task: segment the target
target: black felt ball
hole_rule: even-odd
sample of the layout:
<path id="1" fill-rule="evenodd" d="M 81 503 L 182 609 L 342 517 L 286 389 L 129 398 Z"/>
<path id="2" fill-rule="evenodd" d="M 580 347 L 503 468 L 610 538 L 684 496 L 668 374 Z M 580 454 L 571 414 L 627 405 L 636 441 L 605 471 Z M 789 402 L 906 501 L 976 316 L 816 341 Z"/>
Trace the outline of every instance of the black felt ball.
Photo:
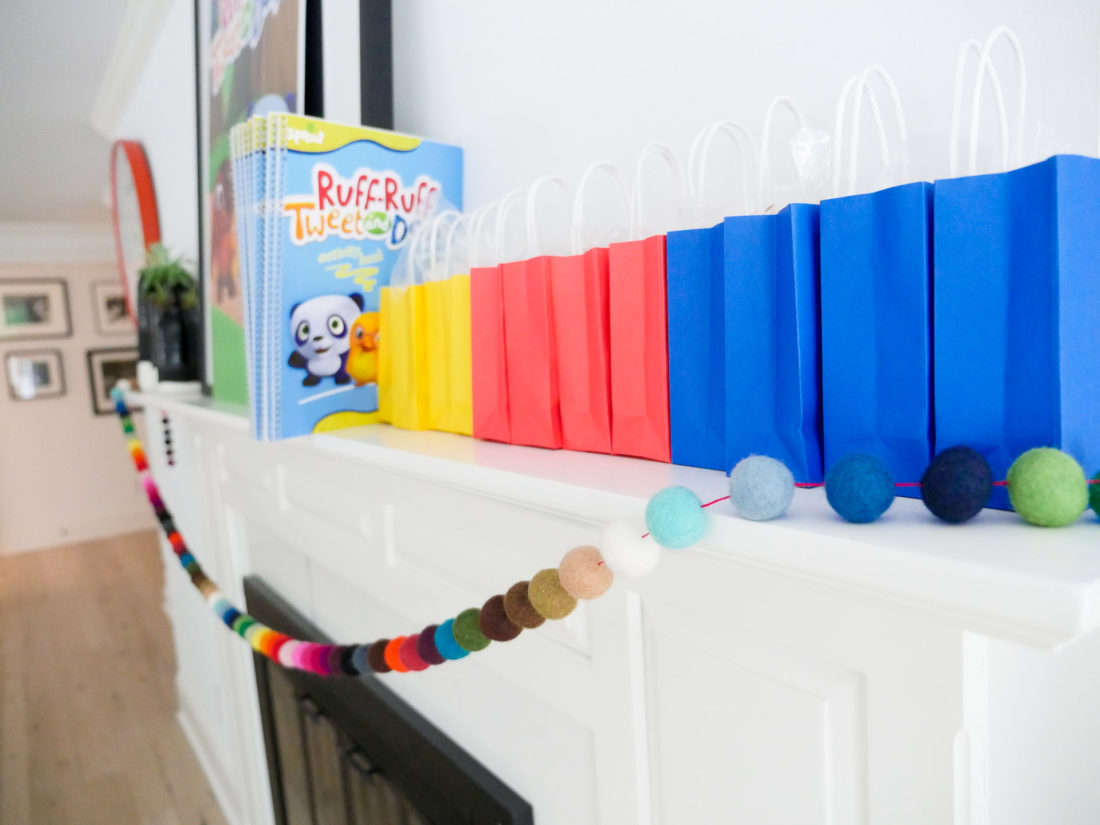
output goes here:
<path id="1" fill-rule="evenodd" d="M 993 485 L 993 474 L 987 461 L 977 450 L 964 446 L 955 446 L 940 452 L 933 460 L 922 477 L 921 495 L 926 507 L 939 518 L 950 523 L 963 523 L 979 513 L 989 500 Z"/>

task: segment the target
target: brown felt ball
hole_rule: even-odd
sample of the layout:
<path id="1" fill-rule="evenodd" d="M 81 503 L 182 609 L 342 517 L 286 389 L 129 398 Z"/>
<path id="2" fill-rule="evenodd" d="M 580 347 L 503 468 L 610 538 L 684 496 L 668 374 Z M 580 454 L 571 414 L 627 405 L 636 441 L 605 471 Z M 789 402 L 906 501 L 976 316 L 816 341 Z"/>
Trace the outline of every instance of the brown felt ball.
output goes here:
<path id="1" fill-rule="evenodd" d="M 614 575 L 610 568 L 605 564 L 599 550 L 593 546 L 580 546 L 571 550 L 563 557 L 558 570 L 558 577 L 561 585 L 568 594 L 577 599 L 594 599 L 604 594 L 613 583 Z"/>
<path id="2" fill-rule="evenodd" d="M 386 649 L 390 641 L 389 639 L 381 639 L 370 645 L 367 656 L 367 661 L 371 669 L 378 673 L 386 673 L 392 670 L 385 657 Z"/>
<path id="3" fill-rule="evenodd" d="M 529 599 L 528 592 L 529 582 L 525 580 L 517 583 L 510 587 L 503 599 L 503 606 L 507 616 L 512 622 L 522 628 L 531 629 L 537 628 L 545 622 L 545 618 L 538 613 L 532 605 Z"/>
<path id="4" fill-rule="evenodd" d="M 539 571 L 532 579 L 528 587 L 528 596 L 533 607 L 539 614 L 548 619 L 562 619 L 569 615 L 576 606 L 577 600 L 564 589 L 560 583 L 557 570 L 552 568 Z"/>
<path id="5" fill-rule="evenodd" d="M 504 606 L 504 596 L 496 595 L 486 601 L 480 611 L 478 619 L 479 627 L 486 637 L 494 641 L 506 642 L 516 638 L 520 633 L 522 628 L 510 620 L 506 613 Z"/>

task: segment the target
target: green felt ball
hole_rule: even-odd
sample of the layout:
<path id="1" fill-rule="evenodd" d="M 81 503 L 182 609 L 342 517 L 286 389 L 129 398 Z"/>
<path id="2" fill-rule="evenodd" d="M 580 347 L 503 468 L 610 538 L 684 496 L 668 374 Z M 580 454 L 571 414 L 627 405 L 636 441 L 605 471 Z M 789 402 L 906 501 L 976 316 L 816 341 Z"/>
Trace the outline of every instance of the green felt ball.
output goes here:
<path id="1" fill-rule="evenodd" d="M 472 652 L 481 651 L 490 644 L 490 640 L 481 630 L 479 626 L 479 608 L 470 608 L 459 614 L 454 620 L 452 631 L 455 640 L 462 649 Z"/>
<path id="2" fill-rule="evenodd" d="M 1057 449 L 1043 447 L 1029 450 L 1018 457 L 1009 469 L 1007 476 L 1010 501 L 1019 515 L 1031 524 L 1047 527 L 1064 526 L 1076 520 L 1089 504 L 1089 492 L 1082 468 L 1072 457 Z"/>
<path id="3" fill-rule="evenodd" d="M 1088 484 L 1089 492 L 1089 504 L 1095 513 L 1100 517 L 1100 483 L 1095 483 L 1100 481 L 1100 470 L 1093 478 L 1094 483 Z"/>

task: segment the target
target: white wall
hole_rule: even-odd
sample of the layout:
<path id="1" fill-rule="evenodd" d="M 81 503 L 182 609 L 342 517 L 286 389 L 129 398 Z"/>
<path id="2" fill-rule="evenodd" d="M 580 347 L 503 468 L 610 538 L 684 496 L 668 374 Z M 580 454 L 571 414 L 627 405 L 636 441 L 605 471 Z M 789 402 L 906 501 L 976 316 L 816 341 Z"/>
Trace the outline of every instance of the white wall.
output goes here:
<path id="1" fill-rule="evenodd" d="M 191 262 L 198 261 L 197 156 L 195 113 L 193 3 L 188 0 L 163 0 L 168 9 L 159 32 L 154 31 L 155 40 L 146 62 L 133 86 L 116 122 L 109 126 L 113 138 L 138 140 L 144 145 L 157 198 L 162 240 L 172 250 Z"/>
<path id="2" fill-rule="evenodd" d="M 1029 153 L 1066 149 L 1095 153 L 1097 122 L 1097 30 L 1100 8 L 1094 0 L 923 0 L 851 0 L 829 3 L 812 0 L 771 2 L 559 0 L 551 4 L 492 0 L 458 3 L 443 0 L 393 3 L 396 128 L 464 146 L 466 153 L 467 207 L 476 207 L 544 174 L 561 174 L 575 183 L 586 164 L 605 159 L 630 168 L 640 148 L 651 140 L 665 141 L 684 156 L 693 133 L 723 116 L 741 120 L 758 134 L 767 103 L 778 94 L 790 95 L 801 104 L 811 122 L 831 131 L 835 104 L 845 78 L 869 64 L 882 63 L 895 77 L 914 139 L 914 174 L 945 176 L 956 49 L 966 39 L 984 37 L 996 24 L 1007 23 L 1019 34 L 1027 60 L 1030 89 L 1027 120 Z M 1005 88 L 1017 88 L 1013 70 L 1005 68 Z"/>
<path id="3" fill-rule="evenodd" d="M 86 352 L 94 348 L 136 346 L 136 335 L 98 335 L 93 318 L 92 283 L 99 281 L 119 282 L 114 261 L 104 256 L 90 263 L 0 263 L 0 278 L 62 278 L 67 282 L 73 334 L 67 338 L 0 342 L 0 363 L 10 351 L 60 349 L 66 389 L 63 397 L 22 402 L 12 400 L 6 387 L 0 389 L 0 517 L 0 556 L 146 528 L 155 524 L 132 466 L 116 416 L 93 416 Z M 100 230 L 109 241 L 109 228 L 101 225 Z M 45 242 L 38 258 L 48 257 Z"/>

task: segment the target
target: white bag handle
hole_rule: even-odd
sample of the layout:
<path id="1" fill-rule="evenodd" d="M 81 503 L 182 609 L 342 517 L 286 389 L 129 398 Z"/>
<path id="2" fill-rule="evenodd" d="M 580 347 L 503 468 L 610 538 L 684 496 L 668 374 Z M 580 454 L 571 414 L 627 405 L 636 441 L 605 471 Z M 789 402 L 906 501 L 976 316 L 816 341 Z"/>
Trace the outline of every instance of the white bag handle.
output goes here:
<path id="1" fill-rule="evenodd" d="M 748 159 L 759 169 L 759 151 L 750 133 L 741 123 L 728 119 L 724 119 L 706 127 L 694 136 L 690 149 L 688 166 L 689 186 L 694 202 L 701 210 L 705 208 L 705 197 L 706 164 L 714 139 L 720 134 L 724 134 L 731 139 L 738 150 L 743 170 Z M 744 200 L 744 214 L 754 214 L 759 208 L 749 183 L 749 172 L 746 168 L 745 173 Z"/>
<path id="2" fill-rule="evenodd" d="M 775 114 L 780 107 L 788 109 L 798 122 L 799 129 L 806 129 L 806 122 L 800 108 L 790 97 L 781 95 L 773 99 L 766 110 L 762 132 L 759 159 L 758 194 L 758 201 L 763 209 L 767 195 L 767 189 L 771 182 L 770 155 L 771 136 Z"/>
<path id="3" fill-rule="evenodd" d="M 952 177 L 958 176 L 958 153 L 961 130 L 963 87 L 967 57 L 971 52 L 980 60 L 982 44 L 975 40 L 968 40 L 961 45 L 956 63 L 950 144 L 950 173 Z M 1008 119 L 1003 92 L 995 67 L 990 63 L 988 70 L 991 88 L 996 106 L 1002 146 L 1006 153 L 1009 144 L 1008 127 Z"/>
<path id="4" fill-rule="evenodd" d="M 391 276 L 390 286 L 395 288 L 411 286 L 419 283 L 419 277 L 417 256 L 420 252 L 420 245 L 423 238 L 432 231 L 428 220 L 421 220 L 410 233 L 410 237 L 404 251 L 404 267 L 394 266 L 394 272 Z M 403 261 L 399 257 L 398 264 Z"/>
<path id="5" fill-rule="evenodd" d="M 477 212 L 462 214 L 450 224 L 444 244 L 444 267 L 449 275 L 461 274 L 453 268 L 452 257 L 454 243 L 457 230 L 461 225 L 466 231 L 466 258 L 465 267 L 467 274 L 472 265 L 472 258 L 473 240 L 471 227 L 474 223 Z"/>
<path id="6" fill-rule="evenodd" d="M 669 165 L 677 184 L 679 200 L 677 207 L 677 216 L 679 221 L 685 208 L 690 201 L 690 195 L 687 188 L 681 164 L 674 152 L 667 146 L 655 142 L 646 145 L 641 151 L 637 160 L 635 172 L 634 193 L 632 201 L 633 207 L 630 236 L 639 239 L 645 236 L 641 221 L 643 210 L 642 197 L 645 162 L 652 154 L 662 158 Z"/>
<path id="7" fill-rule="evenodd" d="M 504 228 L 510 210 L 516 205 L 521 203 L 525 195 L 524 190 L 513 190 L 502 198 L 497 208 L 494 238 L 495 256 L 498 260 L 506 256 L 503 245 L 504 235 Z"/>
<path id="8" fill-rule="evenodd" d="M 956 65 L 955 88 L 950 149 L 950 172 L 953 177 L 959 175 L 959 164 L 958 155 L 961 130 L 963 87 L 967 56 L 972 52 L 976 53 L 978 59 L 971 101 L 971 122 L 968 162 L 969 173 L 974 174 L 977 168 L 978 138 L 980 123 L 980 104 L 984 78 L 988 74 L 995 101 L 1000 129 L 1003 168 L 1008 169 L 1013 161 L 1007 113 L 1003 91 L 998 74 L 990 58 L 992 48 L 1000 38 L 1004 38 L 1012 48 L 1019 74 L 1018 118 L 1015 155 L 1016 162 L 1022 157 L 1025 112 L 1026 108 L 1026 70 L 1021 47 L 1018 39 L 1012 30 L 1004 26 L 999 26 L 992 31 L 981 45 L 972 40 L 961 45 Z"/>
<path id="9" fill-rule="evenodd" d="M 428 276 L 428 280 L 435 280 L 439 277 L 436 272 L 439 264 L 438 247 L 438 233 L 443 221 L 452 219 L 455 223 L 463 217 L 458 211 L 451 209 L 440 211 L 432 220 L 429 241 Z M 450 273 L 443 273 L 442 277 L 448 277 Z M 448 239 L 452 235 L 448 233 Z"/>
<path id="10" fill-rule="evenodd" d="M 482 241 L 485 236 L 485 226 L 487 218 L 491 215 L 494 209 L 499 210 L 500 201 L 494 201 L 481 207 L 473 213 L 471 222 L 470 263 L 471 267 L 483 265 L 487 259 L 482 256 Z M 488 257 L 490 261 L 495 254 L 495 248 L 490 248 Z M 492 247 L 492 238 L 486 247 Z"/>
<path id="11" fill-rule="evenodd" d="M 836 195 L 855 193 L 858 172 L 859 142 L 862 100 L 866 95 L 879 140 L 880 152 L 884 166 L 888 168 L 890 163 L 889 144 L 880 108 L 870 82 L 872 78 L 878 78 L 890 97 L 896 119 L 901 167 L 899 174 L 904 182 L 907 175 L 908 149 L 908 134 L 900 97 L 893 79 L 883 67 L 877 64 L 866 67 L 860 74 L 849 77 L 839 99 L 836 113 L 833 180 L 833 190 Z M 846 109 L 849 96 L 854 96 L 851 124 L 852 128 L 847 187 L 842 193 L 840 182 L 842 150 Z"/>
<path id="12" fill-rule="evenodd" d="M 624 228 L 625 233 L 630 233 L 633 208 L 630 193 L 623 173 L 617 166 L 606 162 L 597 162 L 586 168 L 582 174 L 575 192 L 572 212 L 571 245 L 573 254 L 584 253 L 582 236 L 583 222 L 584 193 L 593 176 L 598 172 L 604 172 L 612 177 L 626 207 L 627 222 Z M 609 242 L 615 241 L 615 227 L 609 233 Z"/>
<path id="13" fill-rule="evenodd" d="M 570 186 L 563 178 L 555 176 L 544 176 L 537 179 L 528 190 L 526 200 L 526 228 L 528 252 L 532 257 L 543 253 L 538 233 L 537 207 L 538 196 L 544 187 L 552 185 L 563 191 L 570 202 L 574 200 L 574 194 Z"/>

